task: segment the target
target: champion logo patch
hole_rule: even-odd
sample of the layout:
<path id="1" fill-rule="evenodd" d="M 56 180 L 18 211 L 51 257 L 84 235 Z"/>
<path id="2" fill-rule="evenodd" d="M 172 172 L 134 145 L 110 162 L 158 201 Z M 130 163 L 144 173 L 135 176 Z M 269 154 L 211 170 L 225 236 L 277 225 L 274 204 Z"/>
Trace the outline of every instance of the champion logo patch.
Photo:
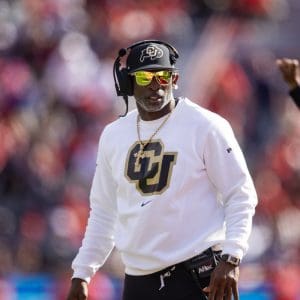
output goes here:
<path id="1" fill-rule="evenodd" d="M 149 58 L 151 60 L 155 60 L 155 59 L 163 57 L 164 54 L 162 49 L 156 46 L 152 45 L 151 46 L 147 46 L 147 48 L 143 49 L 141 53 L 140 60 L 140 62 L 144 62 L 145 59 Z"/>

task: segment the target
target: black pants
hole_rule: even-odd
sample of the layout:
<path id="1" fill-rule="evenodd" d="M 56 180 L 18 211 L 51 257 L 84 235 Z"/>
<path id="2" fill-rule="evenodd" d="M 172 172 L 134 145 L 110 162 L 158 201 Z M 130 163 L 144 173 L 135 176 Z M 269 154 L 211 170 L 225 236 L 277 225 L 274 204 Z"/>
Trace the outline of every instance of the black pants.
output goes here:
<path id="1" fill-rule="evenodd" d="M 184 267 L 182 263 L 152 274 L 140 276 L 125 275 L 123 296 L 123 300 L 203 300 L 207 299 L 201 290 L 194 281 L 192 277 Z M 203 286 L 208 286 L 210 277 L 203 279 Z"/>

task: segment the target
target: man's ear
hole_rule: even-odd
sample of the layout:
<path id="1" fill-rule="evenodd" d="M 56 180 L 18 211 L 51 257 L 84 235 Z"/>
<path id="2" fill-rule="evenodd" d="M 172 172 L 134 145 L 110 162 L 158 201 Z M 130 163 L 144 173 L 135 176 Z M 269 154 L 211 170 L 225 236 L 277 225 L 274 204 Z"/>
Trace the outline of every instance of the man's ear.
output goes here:
<path id="1" fill-rule="evenodd" d="M 172 84 L 176 84 L 179 77 L 179 75 L 177 74 L 173 74 L 172 77 Z"/>
<path id="2" fill-rule="evenodd" d="M 175 90 L 179 89 L 178 88 L 177 84 L 176 84 L 179 77 L 179 75 L 177 74 L 173 74 L 172 77 L 172 88 Z"/>

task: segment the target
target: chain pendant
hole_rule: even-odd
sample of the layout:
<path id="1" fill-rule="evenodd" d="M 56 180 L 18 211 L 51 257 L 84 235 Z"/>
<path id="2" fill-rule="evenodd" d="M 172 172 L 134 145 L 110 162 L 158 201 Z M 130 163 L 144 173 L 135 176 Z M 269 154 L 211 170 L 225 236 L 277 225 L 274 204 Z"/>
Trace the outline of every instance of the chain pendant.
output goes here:
<path id="1" fill-rule="evenodd" d="M 142 145 L 140 145 L 140 147 L 139 151 L 135 154 L 134 155 L 135 159 L 136 157 L 135 163 L 135 167 L 139 167 L 138 166 L 140 163 L 140 159 L 143 159 L 145 156 L 144 150 Z"/>

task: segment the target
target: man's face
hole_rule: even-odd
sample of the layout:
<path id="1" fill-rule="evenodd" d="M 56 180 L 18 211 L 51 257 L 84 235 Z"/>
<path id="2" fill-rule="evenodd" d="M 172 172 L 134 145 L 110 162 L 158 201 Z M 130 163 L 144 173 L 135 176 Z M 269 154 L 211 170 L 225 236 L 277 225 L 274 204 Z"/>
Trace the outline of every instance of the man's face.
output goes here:
<path id="1" fill-rule="evenodd" d="M 140 75 L 136 74 L 133 79 L 134 81 L 134 92 L 133 94 L 136 100 L 136 102 L 140 112 L 150 113 L 157 112 L 161 110 L 173 99 L 172 86 L 172 81 L 174 84 L 177 80 L 178 74 L 175 79 L 173 74 L 169 80 L 164 80 L 164 76 L 160 82 L 160 76 L 158 79 L 154 75 L 149 84 L 141 85 L 137 83 L 138 79 L 135 78 Z M 149 70 L 153 73 L 158 72 L 164 70 L 159 70 L 153 71 Z M 140 78 L 142 82 L 143 82 L 143 78 Z"/>

